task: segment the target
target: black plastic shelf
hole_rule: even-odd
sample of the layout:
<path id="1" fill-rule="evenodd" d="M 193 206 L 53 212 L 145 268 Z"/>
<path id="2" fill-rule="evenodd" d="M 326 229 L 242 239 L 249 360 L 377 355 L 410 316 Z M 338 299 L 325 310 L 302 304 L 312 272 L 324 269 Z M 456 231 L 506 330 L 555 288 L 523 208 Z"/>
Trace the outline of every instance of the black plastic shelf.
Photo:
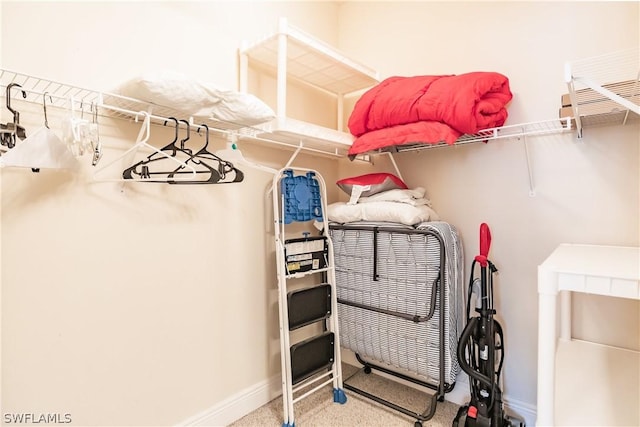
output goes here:
<path id="1" fill-rule="evenodd" d="M 300 342 L 291 346 L 290 350 L 291 354 L 291 362 L 292 384 L 296 384 L 325 369 L 331 368 L 334 361 L 334 332 L 326 332 L 321 335 Z"/>
<path id="2" fill-rule="evenodd" d="M 294 330 L 321 320 L 328 319 L 331 315 L 331 286 L 326 283 L 320 285 L 289 292 L 287 297 L 289 320 L 289 329 Z"/>

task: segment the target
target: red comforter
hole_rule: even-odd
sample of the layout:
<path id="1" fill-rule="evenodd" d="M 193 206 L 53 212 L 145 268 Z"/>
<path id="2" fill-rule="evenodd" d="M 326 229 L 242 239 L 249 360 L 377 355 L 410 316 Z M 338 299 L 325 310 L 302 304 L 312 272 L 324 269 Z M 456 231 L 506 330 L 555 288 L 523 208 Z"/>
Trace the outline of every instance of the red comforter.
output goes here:
<path id="1" fill-rule="evenodd" d="M 390 77 L 368 91 L 357 101 L 348 123 L 350 131 L 357 138 L 349 151 L 350 156 L 388 146 L 419 142 L 424 143 L 454 142 L 461 134 L 474 134 L 481 130 L 503 125 L 507 117 L 506 105 L 512 98 L 508 78 L 501 74 L 493 72 L 474 72 L 458 75 L 436 76 Z"/>

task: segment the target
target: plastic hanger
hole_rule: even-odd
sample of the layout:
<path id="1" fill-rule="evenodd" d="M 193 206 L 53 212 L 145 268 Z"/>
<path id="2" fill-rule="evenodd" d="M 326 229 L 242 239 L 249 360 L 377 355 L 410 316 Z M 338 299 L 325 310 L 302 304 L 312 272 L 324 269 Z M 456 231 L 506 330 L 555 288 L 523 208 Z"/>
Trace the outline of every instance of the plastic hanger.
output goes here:
<path id="1" fill-rule="evenodd" d="M 161 149 L 153 153 L 145 159 L 140 161 L 124 170 L 122 175 L 126 179 L 143 179 L 147 182 L 163 182 L 171 184 L 211 184 L 216 183 L 220 180 L 220 176 L 217 170 L 204 162 L 197 161 L 193 162 L 193 151 L 185 147 L 185 143 L 190 139 L 190 124 L 185 120 L 179 120 L 172 117 L 168 119 L 175 121 L 176 127 L 176 132 L 174 140 Z M 186 154 L 187 159 L 181 162 L 178 167 L 170 170 L 157 171 L 150 168 L 150 165 L 166 159 L 167 155 L 176 160 L 178 152 Z M 187 130 L 186 137 L 180 141 L 180 146 L 175 145 L 178 139 L 179 129 L 179 122 L 184 122 L 187 126 Z M 155 179 L 161 176 L 165 177 Z"/>
<path id="2" fill-rule="evenodd" d="M 187 120 L 182 119 L 178 120 L 186 124 L 187 133 L 186 131 L 186 137 L 180 141 L 180 149 L 185 152 L 187 152 L 190 154 L 193 152 L 189 149 L 185 149 L 185 142 L 186 142 L 190 139 L 191 125 Z"/>
<path id="3" fill-rule="evenodd" d="M 205 128 L 205 144 L 199 151 L 194 154 L 192 158 L 196 161 L 196 158 L 201 159 L 202 158 L 218 162 L 218 172 L 222 181 L 219 183 L 233 183 L 242 182 L 244 179 L 244 173 L 235 167 L 233 163 L 224 159 L 217 155 L 208 151 L 209 137 L 210 130 L 207 124 L 201 124 L 198 132 L 199 134 L 200 128 Z M 233 179 L 227 181 L 227 176 L 230 172 L 234 172 Z"/>
<path id="4" fill-rule="evenodd" d="M 157 148 L 151 145 L 147 142 L 150 136 L 150 127 L 151 117 L 146 111 L 141 111 L 135 114 L 135 121 L 138 122 L 140 114 L 144 116 L 144 121 L 135 144 L 119 156 L 99 169 L 94 174 L 94 179 L 101 181 L 154 182 L 165 182 L 176 181 L 175 177 L 170 180 L 167 176 L 163 179 L 158 177 L 152 179 L 147 167 L 146 169 L 137 174 L 132 174 L 130 178 L 125 177 L 122 173 L 121 178 L 101 179 L 97 175 L 105 170 L 118 161 L 120 161 L 127 157 L 132 153 L 134 153 L 141 147 L 145 147 L 153 151 L 153 153 L 162 156 L 159 158 L 166 159 L 170 162 L 176 164 L 181 169 L 185 169 L 182 174 L 189 174 L 189 176 L 183 176 L 179 179 L 192 179 L 196 177 L 196 172 L 195 168 Z"/>
<path id="5" fill-rule="evenodd" d="M 175 124 L 175 132 L 174 139 L 169 143 L 160 149 L 160 151 L 165 152 L 170 151 L 172 156 L 175 157 L 178 151 L 185 151 L 176 145 L 178 141 L 179 135 L 179 131 L 180 121 L 176 117 L 170 117 L 165 120 L 164 125 L 166 125 L 169 120 L 173 121 Z M 153 153 L 147 157 L 147 160 L 152 160 L 156 157 L 158 153 Z M 184 139 L 186 140 L 181 141 L 182 147 L 184 143 L 188 138 Z"/>
<path id="6" fill-rule="evenodd" d="M 165 126 L 169 120 L 173 120 L 175 123 L 175 137 L 171 142 L 159 150 L 155 151 L 146 158 L 127 168 L 123 172 L 123 177 L 126 179 L 133 179 L 133 175 L 139 175 L 142 173 L 137 171 L 139 167 L 147 164 L 153 161 L 162 160 L 167 158 L 169 151 L 171 157 L 176 157 L 179 148 L 175 145 L 178 140 L 179 132 L 179 122 L 175 117 L 171 117 L 164 121 Z"/>
<path id="7" fill-rule="evenodd" d="M 219 183 L 221 178 L 223 178 L 219 167 L 218 169 L 214 168 L 205 162 L 195 158 L 196 156 L 191 149 L 185 148 L 185 144 L 190 138 L 190 133 L 191 125 L 188 121 L 181 119 L 180 121 L 187 125 L 187 131 L 186 138 L 180 141 L 180 150 L 188 154 L 189 158 L 185 161 L 187 164 L 190 162 L 204 168 L 204 170 L 196 170 L 196 173 L 201 173 L 208 174 L 208 178 L 203 180 L 181 181 L 169 181 L 173 184 L 212 184 Z M 183 173 L 179 168 L 168 174 L 169 178 L 173 178 L 177 174 Z"/>

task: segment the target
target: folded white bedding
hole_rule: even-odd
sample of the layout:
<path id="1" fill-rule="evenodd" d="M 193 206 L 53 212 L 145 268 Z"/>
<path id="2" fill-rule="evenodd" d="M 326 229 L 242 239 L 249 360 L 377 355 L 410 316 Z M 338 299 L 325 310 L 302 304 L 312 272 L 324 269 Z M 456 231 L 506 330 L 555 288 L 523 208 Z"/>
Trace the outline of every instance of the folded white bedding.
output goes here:
<path id="1" fill-rule="evenodd" d="M 432 221 L 439 220 L 437 213 L 426 204 L 414 205 L 407 203 L 400 203 L 392 201 L 371 201 L 363 203 L 359 203 L 351 205 L 343 202 L 332 203 L 327 206 L 327 215 L 329 220 L 334 222 L 345 223 L 360 221 L 377 221 L 401 223 L 407 225 L 412 225 L 427 221 Z"/>
<path id="2" fill-rule="evenodd" d="M 409 204 L 415 206 L 424 205 L 431 206 L 431 201 L 425 198 L 426 190 L 420 186 L 413 189 L 393 189 L 374 194 L 375 195 L 364 197 L 360 197 L 357 203 L 367 203 L 385 201 L 403 203 Z"/>
<path id="3" fill-rule="evenodd" d="M 169 71 L 160 71 L 143 74 L 124 83 L 114 90 L 114 94 L 123 96 L 154 104 L 172 108 L 191 116 L 216 120 L 240 125 L 249 126 L 269 121 L 275 118 L 275 113 L 268 105 L 253 95 L 223 88 L 211 83 L 201 82 L 192 79 L 180 73 Z"/>

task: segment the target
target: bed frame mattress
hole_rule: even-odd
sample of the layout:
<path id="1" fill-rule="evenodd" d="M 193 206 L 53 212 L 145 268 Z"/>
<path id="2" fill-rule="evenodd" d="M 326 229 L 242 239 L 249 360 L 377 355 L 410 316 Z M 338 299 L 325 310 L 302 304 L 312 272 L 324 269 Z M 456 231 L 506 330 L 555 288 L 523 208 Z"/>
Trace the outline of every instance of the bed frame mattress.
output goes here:
<path id="1" fill-rule="evenodd" d="M 440 382 L 440 332 L 444 324 L 444 383 L 454 384 L 459 368 L 456 353 L 458 336 L 462 329 L 463 311 L 463 253 L 457 230 L 447 222 L 426 222 L 414 227 L 391 223 L 362 223 L 330 224 L 330 233 L 334 252 L 338 301 L 338 314 L 341 346 L 353 351 L 362 357 L 411 374 L 428 383 Z M 444 267 L 444 304 L 440 303 L 439 278 Z M 441 324 L 440 312 L 444 308 L 444 320 Z M 440 239 L 443 243 L 444 253 L 442 253 Z"/>

